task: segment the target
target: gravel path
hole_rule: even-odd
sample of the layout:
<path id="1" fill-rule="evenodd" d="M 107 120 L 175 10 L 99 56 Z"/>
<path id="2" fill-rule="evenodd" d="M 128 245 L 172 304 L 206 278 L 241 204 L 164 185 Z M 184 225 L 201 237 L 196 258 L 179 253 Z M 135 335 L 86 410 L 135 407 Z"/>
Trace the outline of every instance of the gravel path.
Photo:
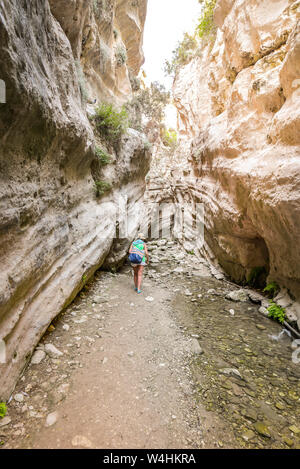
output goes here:
<path id="1" fill-rule="evenodd" d="M 281 327 L 258 313 L 259 306 L 247 301 L 234 303 L 224 297 L 233 288 L 223 281 L 214 279 L 204 262 L 195 265 L 192 257 L 188 261 L 176 245 L 167 246 L 150 246 L 153 264 L 147 272 L 142 295 L 137 295 L 133 289 L 130 267 L 124 267 L 119 274 L 100 272 L 65 312 L 59 316 L 42 340 L 31 362 L 20 379 L 9 405 L 7 417 L 0 424 L 0 433 L 4 448 L 184 448 L 299 447 L 299 366 L 291 362 L 291 340 L 287 337 L 277 341 L 271 340 L 267 335 L 280 333 Z M 155 257 L 159 254 L 164 259 L 157 265 Z M 261 343 L 267 344 L 264 354 L 261 348 Z"/>

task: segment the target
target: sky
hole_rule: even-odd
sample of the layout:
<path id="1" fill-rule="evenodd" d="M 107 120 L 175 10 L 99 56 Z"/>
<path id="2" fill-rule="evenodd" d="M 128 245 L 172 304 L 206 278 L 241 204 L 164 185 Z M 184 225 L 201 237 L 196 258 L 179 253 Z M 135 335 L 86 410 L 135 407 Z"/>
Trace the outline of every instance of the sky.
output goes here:
<path id="1" fill-rule="evenodd" d="M 177 46 L 178 42 L 182 39 L 184 32 L 193 32 L 200 14 L 201 7 L 198 0 L 148 0 L 148 6 L 147 15 L 144 33 L 144 45 L 145 63 L 143 67 L 147 77 L 145 81 L 147 85 L 154 81 L 158 81 L 166 86 L 167 89 L 171 89 L 173 78 L 165 76 L 163 69 L 165 60 L 171 58 L 172 52 Z M 168 106 L 166 110 L 166 124 L 170 127 L 176 127 L 176 112 L 174 106 Z"/>
<path id="2" fill-rule="evenodd" d="M 163 67 L 165 60 L 171 58 L 172 52 L 176 47 L 178 42 L 182 39 L 184 32 L 193 32 L 200 14 L 200 5 L 197 0 L 148 0 L 148 8 L 144 34 L 144 45 L 145 63 L 143 67 L 147 76 L 147 83 L 154 81 L 158 81 L 164 84 L 167 88 L 171 88 L 172 84 L 172 79 L 164 76 Z"/>

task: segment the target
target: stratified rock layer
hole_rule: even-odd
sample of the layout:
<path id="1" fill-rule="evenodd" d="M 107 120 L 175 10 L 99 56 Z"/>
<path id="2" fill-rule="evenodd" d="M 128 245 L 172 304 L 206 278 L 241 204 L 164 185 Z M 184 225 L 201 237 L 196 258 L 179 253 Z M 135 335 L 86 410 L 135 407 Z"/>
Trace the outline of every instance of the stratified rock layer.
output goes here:
<path id="1" fill-rule="evenodd" d="M 215 12 L 215 19 L 219 28 L 214 42 L 203 45 L 196 58 L 178 71 L 174 84 L 174 97 L 179 116 L 179 126 L 181 137 L 181 146 L 189 155 L 188 161 L 182 156 L 181 167 L 189 166 L 192 171 L 181 171 L 181 177 L 176 173 L 169 185 L 163 184 L 166 199 L 175 200 L 183 199 L 192 204 L 197 202 L 205 204 L 205 244 L 198 247 L 223 268 L 235 281 L 244 282 L 260 268 L 265 268 L 269 279 L 287 288 L 292 296 L 299 300 L 300 294 L 300 55 L 299 1 L 279 0 L 218 0 Z M 158 179 L 152 179 L 149 188 L 156 200 L 164 198 L 160 192 Z"/>
<path id="2" fill-rule="evenodd" d="M 114 209 L 120 198 L 126 201 L 129 208 L 143 197 L 145 175 L 149 168 L 150 154 L 145 150 L 144 135 L 130 129 L 122 138 L 116 152 L 111 148 L 112 162 L 103 172 L 106 181 L 112 185 L 112 191 L 101 198 L 97 198 L 94 191 L 95 169 L 95 137 L 82 100 L 83 86 L 99 100 L 109 97 L 111 101 L 122 102 L 131 91 L 127 63 L 120 66 L 116 63 L 115 49 L 117 42 L 126 44 L 128 40 L 127 60 L 136 73 L 142 62 L 141 44 L 146 1 L 139 2 L 140 7 L 133 7 L 131 2 L 104 2 L 110 13 L 101 11 L 102 2 L 55 2 L 43 0 L 10 0 L 0 5 L 0 46 L 1 50 L 0 77 L 6 82 L 6 104 L 0 104 L 0 250 L 1 262 L 0 285 L 0 340 L 5 342 L 6 362 L 0 364 L 0 400 L 8 398 L 20 372 L 30 357 L 35 346 L 51 321 L 75 296 L 92 273 L 102 265 L 108 255 L 114 256 L 114 263 L 120 262 L 130 241 L 124 234 L 121 246 L 114 246 L 116 222 L 113 215 Z M 103 62 L 98 53 L 98 44 L 106 41 L 110 48 L 109 58 L 106 63 L 111 73 L 102 70 Z M 121 16 L 118 34 L 114 34 L 119 14 Z M 138 229 L 138 219 L 131 224 L 132 232 Z M 134 45 L 127 39 L 130 35 L 140 43 Z M 81 73 L 83 68 L 92 75 Z M 92 47 L 92 34 L 96 36 Z M 132 19 L 126 22 L 126 15 Z"/>

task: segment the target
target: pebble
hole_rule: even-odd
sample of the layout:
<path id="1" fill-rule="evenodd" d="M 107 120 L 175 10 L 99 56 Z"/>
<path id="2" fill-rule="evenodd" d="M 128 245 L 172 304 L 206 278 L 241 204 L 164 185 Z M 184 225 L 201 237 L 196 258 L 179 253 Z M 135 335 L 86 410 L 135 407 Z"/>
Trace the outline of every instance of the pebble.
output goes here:
<path id="1" fill-rule="evenodd" d="M 20 393 L 19 393 L 14 396 L 14 400 L 21 403 L 22 402 L 24 401 L 24 395 Z"/>
<path id="2" fill-rule="evenodd" d="M 300 429 L 294 425 L 293 425 L 289 427 L 290 430 L 295 434 L 296 434 L 300 433 Z"/>
<path id="3" fill-rule="evenodd" d="M 3 417 L 5 418 L 0 419 L 0 427 L 6 426 L 7 425 L 11 422 L 11 418 L 7 416 Z"/>
<path id="4" fill-rule="evenodd" d="M 267 309 L 265 307 L 261 306 L 258 311 L 262 314 L 267 317 L 269 313 Z"/>
<path id="5" fill-rule="evenodd" d="M 31 364 L 35 365 L 36 364 L 40 364 L 44 359 L 46 355 L 46 353 L 42 350 L 36 350 L 33 355 L 31 360 Z"/>
<path id="6" fill-rule="evenodd" d="M 72 440 L 72 445 L 75 446 L 81 446 L 87 448 L 92 448 L 92 444 L 90 440 L 84 436 L 80 435 L 76 435 Z"/>
<path id="7" fill-rule="evenodd" d="M 149 302 L 153 302 L 154 300 L 154 298 L 150 296 L 146 297 L 145 300 Z"/>
<path id="8" fill-rule="evenodd" d="M 63 355 L 63 353 L 56 348 L 53 344 L 49 343 L 47 344 L 45 344 L 45 351 L 50 357 L 51 358 L 55 358 Z"/>
<path id="9" fill-rule="evenodd" d="M 70 327 L 68 324 L 64 324 L 63 326 L 63 330 L 69 331 Z"/>
<path id="10" fill-rule="evenodd" d="M 256 422 L 254 425 L 255 430 L 261 435 L 270 438 L 271 436 L 268 427 L 262 422 Z"/>
<path id="11" fill-rule="evenodd" d="M 248 441 L 254 438 L 255 437 L 255 433 L 251 430 L 247 430 L 242 436 L 242 438 L 246 441 Z"/>
<path id="12" fill-rule="evenodd" d="M 249 300 L 249 296 L 247 292 L 243 290 L 236 290 L 229 293 L 225 296 L 226 299 L 237 302 L 245 302 Z"/>
<path id="13" fill-rule="evenodd" d="M 53 426 L 57 421 L 58 417 L 58 413 L 57 412 L 53 412 L 49 414 L 48 415 L 46 419 L 45 426 L 48 427 Z"/>
<path id="14" fill-rule="evenodd" d="M 192 342 L 192 346 L 191 348 L 193 353 L 200 355 L 204 353 L 203 350 L 199 344 L 198 340 L 197 339 L 193 339 Z"/>
<path id="15" fill-rule="evenodd" d="M 291 440 L 291 439 L 287 437 L 283 437 L 283 441 L 290 447 L 292 447 L 294 444 L 293 440 Z"/>

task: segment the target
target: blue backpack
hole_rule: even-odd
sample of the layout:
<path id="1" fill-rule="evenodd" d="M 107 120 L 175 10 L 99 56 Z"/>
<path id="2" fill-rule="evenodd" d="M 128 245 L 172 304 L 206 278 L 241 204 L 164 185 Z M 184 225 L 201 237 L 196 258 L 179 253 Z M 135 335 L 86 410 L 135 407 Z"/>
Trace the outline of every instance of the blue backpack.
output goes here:
<path id="1" fill-rule="evenodd" d="M 133 252 L 129 254 L 129 261 L 134 264 L 141 264 L 144 256 L 144 251 L 138 248 L 138 246 L 140 247 L 142 242 L 143 246 L 144 245 L 143 241 L 138 240 L 133 243 Z"/>
<path id="2" fill-rule="evenodd" d="M 141 264 L 142 260 L 142 257 L 139 255 L 135 253 L 131 253 L 129 256 L 129 261 L 134 264 Z"/>

